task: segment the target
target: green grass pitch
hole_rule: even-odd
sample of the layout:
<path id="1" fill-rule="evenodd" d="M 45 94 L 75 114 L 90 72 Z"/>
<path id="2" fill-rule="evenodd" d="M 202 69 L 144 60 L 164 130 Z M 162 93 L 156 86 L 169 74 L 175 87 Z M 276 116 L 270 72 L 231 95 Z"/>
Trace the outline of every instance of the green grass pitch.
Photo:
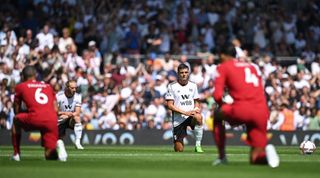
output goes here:
<path id="1" fill-rule="evenodd" d="M 172 177 L 191 178 L 203 178 L 207 177 L 214 178 L 282 178 L 312 178 L 319 177 L 320 173 L 320 154 L 317 152 L 311 155 L 300 155 L 298 147 L 277 147 L 281 160 L 280 167 L 273 169 L 266 166 L 254 166 L 249 164 L 248 159 L 249 147 L 233 146 L 228 146 L 227 149 L 229 164 L 215 167 L 211 166 L 212 161 L 216 156 L 216 150 L 214 146 L 204 146 L 205 153 L 194 153 L 192 146 L 187 146 L 184 153 L 174 153 L 171 146 L 86 146 L 86 150 L 75 150 L 74 147 L 68 146 L 67 151 L 69 156 L 67 162 L 48 161 L 44 161 L 43 152 L 41 146 L 22 146 L 21 162 L 15 162 L 8 159 L 12 152 L 12 148 L 8 146 L 0 146 L 0 178 L 61 178 L 96 178 L 100 177 L 113 178 L 168 178 Z"/>

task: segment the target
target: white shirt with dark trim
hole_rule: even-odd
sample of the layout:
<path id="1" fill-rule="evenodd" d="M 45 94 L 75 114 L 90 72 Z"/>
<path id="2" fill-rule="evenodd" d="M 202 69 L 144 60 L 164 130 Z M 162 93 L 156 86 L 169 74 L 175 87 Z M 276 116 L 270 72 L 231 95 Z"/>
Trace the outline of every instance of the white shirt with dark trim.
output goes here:
<path id="1" fill-rule="evenodd" d="M 73 97 L 69 98 L 65 95 L 64 91 L 61 91 L 56 94 L 56 97 L 58 105 L 59 111 L 66 112 L 74 112 L 76 107 L 81 107 L 82 101 L 82 97 L 79 93 L 75 93 Z"/>
<path id="2" fill-rule="evenodd" d="M 170 83 L 168 86 L 168 91 L 165 96 L 166 101 L 167 100 L 173 100 L 175 106 L 185 111 L 190 111 L 194 109 L 195 105 L 195 104 L 194 100 L 199 99 L 198 89 L 196 84 L 190 81 L 188 81 L 187 85 L 183 86 L 181 85 L 177 82 Z M 185 121 L 189 116 L 184 115 L 180 113 L 174 112 L 172 114 L 173 124 L 174 128 L 175 127 L 179 125 Z"/>

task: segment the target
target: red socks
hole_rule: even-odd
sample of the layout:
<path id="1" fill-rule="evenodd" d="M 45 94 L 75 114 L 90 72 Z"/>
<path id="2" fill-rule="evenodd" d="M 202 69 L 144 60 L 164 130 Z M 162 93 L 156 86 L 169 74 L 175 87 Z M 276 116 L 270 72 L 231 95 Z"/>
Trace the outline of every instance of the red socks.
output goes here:
<path id="1" fill-rule="evenodd" d="M 225 127 L 223 123 L 223 121 L 219 121 L 216 119 L 214 119 L 214 129 L 213 134 L 214 132 L 214 137 L 215 143 L 217 147 L 219 156 L 219 159 L 223 159 L 225 156 Z"/>
<path id="2" fill-rule="evenodd" d="M 11 137 L 12 139 L 12 143 L 14 151 L 14 155 L 19 154 L 20 154 L 20 148 L 21 136 L 21 132 L 20 134 L 14 133 L 16 134 L 12 133 Z"/>

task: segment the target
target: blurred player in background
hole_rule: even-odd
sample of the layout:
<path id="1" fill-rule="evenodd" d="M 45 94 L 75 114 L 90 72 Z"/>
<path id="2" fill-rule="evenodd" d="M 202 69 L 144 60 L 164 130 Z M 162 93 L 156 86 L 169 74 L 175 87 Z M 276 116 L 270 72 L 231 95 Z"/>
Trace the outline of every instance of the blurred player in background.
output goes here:
<path id="1" fill-rule="evenodd" d="M 84 149 L 82 145 L 81 144 L 81 139 L 83 127 L 82 127 L 80 115 L 81 109 L 82 98 L 80 94 L 76 93 L 77 88 L 77 84 L 75 80 L 70 80 L 66 82 L 64 91 L 61 91 L 56 94 L 56 96 L 59 108 L 58 114 L 59 120 L 58 118 L 59 138 L 61 139 L 65 136 L 67 128 L 74 129 L 75 137 L 75 145 L 76 149 Z"/>
<path id="2" fill-rule="evenodd" d="M 245 124 L 247 133 L 247 143 L 251 146 L 250 157 L 250 164 L 268 164 L 272 167 L 277 167 L 279 164 L 279 158 L 273 145 L 267 145 L 267 121 L 269 116 L 269 112 L 266 99 L 264 92 L 264 88 L 262 84 L 261 77 L 256 70 L 254 66 L 244 61 L 235 59 L 236 51 L 233 46 L 224 47 L 220 55 L 221 63 L 217 68 L 217 77 L 215 81 L 215 89 L 213 95 L 215 100 L 220 107 L 216 108 L 214 116 L 214 137 L 218 150 L 218 159 L 212 163 L 216 165 L 227 163 L 225 148 L 225 131 L 224 120 L 233 126 Z M 225 88 L 227 89 L 233 100 L 227 101 L 223 97 Z"/>
<path id="3" fill-rule="evenodd" d="M 17 85 L 15 89 L 14 108 L 15 116 L 13 126 L 11 131 L 12 133 L 12 141 L 14 152 L 12 159 L 16 161 L 20 161 L 20 152 L 21 132 L 21 128 L 27 131 L 35 130 L 39 130 L 41 134 L 42 145 L 45 149 L 45 158 L 48 160 L 55 160 L 59 159 L 66 162 L 67 156 L 65 149 L 63 141 L 58 139 L 57 114 L 57 106 L 54 92 L 50 85 L 46 84 L 42 82 L 36 81 L 36 69 L 32 66 L 27 66 L 22 70 L 22 75 L 24 82 Z M 26 112 L 22 112 L 22 105 L 25 105 Z"/>
<path id="4" fill-rule="evenodd" d="M 189 81 L 189 67 L 185 64 L 180 64 L 178 67 L 178 78 L 177 82 L 170 83 L 168 86 L 168 91 L 165 97 L 166 99 L 168 108 L 172 111 L 173 127 L 173 134 L 174 148 L 176 152 L 182 152 L 184 148 L 183 138 L 187 135 L 187 126 L 190 126 L 194 132 L 196 141 L 195 152 L 203 152 L 201 146 L 201 142 L 203 134 L 202 117 L 198 100 L 199 99 L 197 85 L 194 83 Z"/>

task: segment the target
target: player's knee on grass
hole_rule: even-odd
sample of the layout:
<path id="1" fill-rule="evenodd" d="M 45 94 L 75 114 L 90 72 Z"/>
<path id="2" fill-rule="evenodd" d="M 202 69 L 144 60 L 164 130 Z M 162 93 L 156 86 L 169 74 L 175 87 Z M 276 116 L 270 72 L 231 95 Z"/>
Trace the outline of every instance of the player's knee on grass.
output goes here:
<path id="1" fill-rule="evenodd" d="M 182 143 L 180 142 L 175 142 L 174 144 L 174 148 L 175 152 L 183 152 L 184 147 Z"/>
<path id="2" fill-rule="evenodd" d="M 257 147 L 252 147 L 250 153 L 251 154 L 250 157 L 250 163 L 253 164 L 267 164 L 267 160 L 266 155 L 265 148 Z"/>
<path id="3" fill-rule="evenodd" d="M 46 148 L 45 151 L 45 159 L 48 160 L 58 160 L 58 154 L 56 150 L 57 149 L 50 149 Z"/>

